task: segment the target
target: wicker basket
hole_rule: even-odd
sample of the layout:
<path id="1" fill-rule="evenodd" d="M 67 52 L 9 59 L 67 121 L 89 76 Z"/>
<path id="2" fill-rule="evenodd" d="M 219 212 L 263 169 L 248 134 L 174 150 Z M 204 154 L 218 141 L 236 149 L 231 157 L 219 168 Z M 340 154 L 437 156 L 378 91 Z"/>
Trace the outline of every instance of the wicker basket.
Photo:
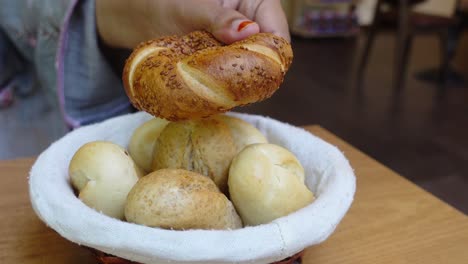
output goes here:
<path id="1" fill-rule="evenodd" d="M 139 264 L 139 263 L 127 260 L 114 256 L 110 255 L 94 249 L 89 248 L 90 251 L 92 251 L 98 261 L 99 264 Z M 302 263 L 302 257 L 304 253 L 304 251 L 302 251 L 288 258 L 278 262 L 272 263 L 273 264 L 297 264 Z"/>

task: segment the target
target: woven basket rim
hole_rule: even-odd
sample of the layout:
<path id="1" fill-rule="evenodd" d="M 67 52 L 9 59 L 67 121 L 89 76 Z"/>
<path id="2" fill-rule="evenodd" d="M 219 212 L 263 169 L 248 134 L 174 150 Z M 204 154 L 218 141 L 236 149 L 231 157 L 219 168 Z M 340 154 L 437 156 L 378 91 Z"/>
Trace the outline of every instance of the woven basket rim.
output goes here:
<path id="1" fill-rule="evenodd" d="M 86 247 L 85 248 L 87 249 L 93 253 L 93 254 L 100 264 L 141 264 L 139 263 L 128 260 L 108 254 L 98 250 L 92 248 Z M 292 256 L 280 261 L 272 263 L 270 264 L 292 264 L 296 262 L 297 260 L 300 264 L 303 256 L 305 252 L 304 250 L 301 251 L 293 255 Z"/>

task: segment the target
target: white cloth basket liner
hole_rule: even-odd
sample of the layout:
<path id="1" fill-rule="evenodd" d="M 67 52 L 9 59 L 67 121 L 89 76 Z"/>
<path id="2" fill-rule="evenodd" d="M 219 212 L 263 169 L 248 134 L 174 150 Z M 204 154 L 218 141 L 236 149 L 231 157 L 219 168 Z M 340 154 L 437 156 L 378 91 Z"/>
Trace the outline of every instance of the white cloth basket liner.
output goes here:
<path id="1" fill-rule="evenodd" d="M 88 142 L 98 140 L 107 140 L 126 147 L 135 128 L 152 117 L 144 112 L 140 112 L 110 119 L 101 123 L 80 128 L 68 134 L 53 144 L 39 156 L 30 173 L 29 183 L 32 206 L 39 217 L 50 227 L 70 241 L 130 260 L 145 263 L 269 263 L 287 258 L 309 246 L 317 244 L 327 239 L 339 223 L 351 205 L 355 191 L 355 177 L 353 171 L 344 155 L 335 147 L 304 130 L 266 117 L 235 113 L 230 114 L 241 118 L 257 127 L 268 139 L 270 143 L 277 144 L 288 149 L 296 155 L 305 169 L 307 186 L 313 191 L 317 198 L 313 203 L 298 211 L 267 224 L 235 230 L 218 231 L 210 230 L 200 230 L 178 231 L 154 228 L 128 223 L 108 217 L 90 208 L 77 199 L 70 184 L 67 171 L 70 160 L 79 147 Z"/>

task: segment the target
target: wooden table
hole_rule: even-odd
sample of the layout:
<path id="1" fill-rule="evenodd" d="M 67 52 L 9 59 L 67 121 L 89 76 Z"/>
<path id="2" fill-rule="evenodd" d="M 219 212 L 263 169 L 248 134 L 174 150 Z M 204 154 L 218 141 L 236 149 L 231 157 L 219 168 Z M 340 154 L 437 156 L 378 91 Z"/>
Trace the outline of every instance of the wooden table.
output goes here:
<path id="1" fill-rule="evenodd" d="M 450 263 L 468 264 L 468 217 L 393 172 L 318 126 L 309 126 L 307 129 L 329 142 L 339 147 L 349 159 L 357 174 L 357 191 L 353 205 L 335 232 L 329 239 L 320 245 L 312 247 L 306 250 L 303 263 L 310 264 L 356 263 L 360 264 L 371 263 L 407 263 L 415 264 Z M 66 240 L 47 227 L 36 217 L 30 205 L 28 193 L 27 176 L 34 159 L 22 159 L 10 161 L 0 161 L 0 264 L 34 263 L 61 264 L 75 263 L 79 264 L 96 263 L 91 254 L 86 250 Z"/>

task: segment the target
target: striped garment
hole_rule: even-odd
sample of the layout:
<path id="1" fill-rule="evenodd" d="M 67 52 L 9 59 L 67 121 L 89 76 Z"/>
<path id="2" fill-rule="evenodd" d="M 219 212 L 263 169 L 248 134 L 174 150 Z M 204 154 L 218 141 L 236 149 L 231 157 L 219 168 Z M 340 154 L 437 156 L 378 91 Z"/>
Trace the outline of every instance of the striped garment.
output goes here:
<path id="1" fill-rule="evenodd" d="M 61 111 L 65 122 L 72 127 L 98 122 L 108 118 L 130 112 L 132 108 L 125 94 L 119 74 L 104 54 L 98 40 L 95 22 L 95 0 L 17 0 L 15 1 L 1 1 L 0 6 L 0 107 L 10 104 L 15 90 L 33 83 L 39 87 L 39 91 L 47 93 L 53 102 L 57 109 Z"/>

